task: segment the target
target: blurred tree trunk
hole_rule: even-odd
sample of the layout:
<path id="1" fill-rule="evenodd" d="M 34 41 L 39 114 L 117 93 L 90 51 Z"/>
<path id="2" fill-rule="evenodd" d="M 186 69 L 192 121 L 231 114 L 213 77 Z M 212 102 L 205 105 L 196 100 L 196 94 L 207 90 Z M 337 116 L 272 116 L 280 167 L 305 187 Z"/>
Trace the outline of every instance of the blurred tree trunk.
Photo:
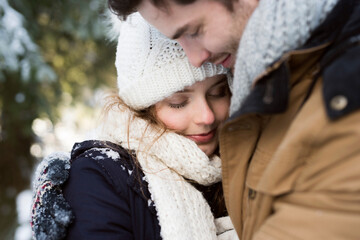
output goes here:
<path id="1" fill-rule="evenodd" d="M 16 196 L 21 191 L 29 188 L 29 182 L 30 174 L 33 168 L 34 160 L 30 154 L 29 150 L 34 140 L 31 128 L 32 122 L 36 117 L 36 112 L 31 107 L 36 106 L 31 95 L 27 96 L 21 91 L 25 87 L 34 88 L 37 84 L 32 82 L 35 86 L 25 86 L 19 75 L 18 73 L 9 74 L 5 73 L 5 81 L 0 84 L 1 90 L 0 96 L 2 104 L 0 126 L 1 124 L 0 147 L 0 189 L 2 189 L 0 199 L 1 212 L 0 223 L 0 239 L 9 239 L 8 237 L 13 235 L 16 219 Z M 31 85 L 30 83 L 25 85 Z"/>

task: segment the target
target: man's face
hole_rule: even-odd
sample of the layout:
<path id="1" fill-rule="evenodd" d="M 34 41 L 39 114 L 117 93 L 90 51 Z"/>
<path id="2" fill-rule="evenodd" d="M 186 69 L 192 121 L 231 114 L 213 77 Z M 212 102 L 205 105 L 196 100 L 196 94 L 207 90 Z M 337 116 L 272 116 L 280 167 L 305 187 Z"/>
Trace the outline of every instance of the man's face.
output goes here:
<path id="1" fill-rule="evenodd" d="M 234 4 L 232 13 L 221 3 L 215 0 L 198 0 L 191 4 L 184 5 L 180 5 L 168 0 L 168 5 L 166 9 L 162 9 L 154 6 L 149 0 L 143 0 L 138 9 L 141 15 L 151 24 L 161 32 L 168 37 L 177 40 L 183 48 L 193 66 L 199 67 L 205 62 L 211 62 L 217 64 L 221 64 L 228 68 L 232 68 L 235 62 L 235 58 L 239 42 L 246 24 L 253 11 L 258 4 L 258 0 L 237 0 Z"/>

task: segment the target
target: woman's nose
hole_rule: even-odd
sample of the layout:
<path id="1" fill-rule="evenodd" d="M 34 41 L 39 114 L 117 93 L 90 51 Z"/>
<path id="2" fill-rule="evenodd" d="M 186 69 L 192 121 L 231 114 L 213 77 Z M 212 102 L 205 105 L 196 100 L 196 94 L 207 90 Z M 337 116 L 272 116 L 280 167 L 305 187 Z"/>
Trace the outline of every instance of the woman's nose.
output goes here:
<path id="1" fill-rule="evenodd" d="M 207 102 L 208 101 L 201 101 L 198 105 L 197 109 L 194 109 L 194 121 L 196 124 L 203 125 L 210 125 L 214 123 L 215 119 L 215 115 L 213 111 Z"/>

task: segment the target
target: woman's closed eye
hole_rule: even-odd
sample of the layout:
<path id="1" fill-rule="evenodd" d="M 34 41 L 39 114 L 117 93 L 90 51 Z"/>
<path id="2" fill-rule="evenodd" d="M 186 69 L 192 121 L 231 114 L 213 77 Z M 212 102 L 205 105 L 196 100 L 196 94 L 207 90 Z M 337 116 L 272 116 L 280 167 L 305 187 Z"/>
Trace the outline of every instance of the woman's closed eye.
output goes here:
<path id="1" fill-rule="evenodd" d="M 187 103 L 187 99 L 186 101 L 184 101 L 180 103 L 168 103 L 169 105 L 169 107 L 177 109 L 185 107 Z"/>
<path id="2" fill-rule="evenodd" d="M 177 109 L 185 107 L 188 102 L 189 98 L 185 96 L 180 93 L 181 94 L 176 94 L 173 96 L 166 99 L 167 104 L 170 108 L 174 108 Z"/>

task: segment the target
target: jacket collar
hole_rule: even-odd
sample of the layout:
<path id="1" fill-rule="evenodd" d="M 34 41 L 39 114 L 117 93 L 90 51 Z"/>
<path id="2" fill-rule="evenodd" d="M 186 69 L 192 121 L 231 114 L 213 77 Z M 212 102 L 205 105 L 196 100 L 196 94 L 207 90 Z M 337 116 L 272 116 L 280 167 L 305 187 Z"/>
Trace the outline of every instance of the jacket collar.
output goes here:
<path id="1" fill-rule="evenodd" d="M 355 109 L 360 107 L 360 101 L 355 99 L 351 102 L 351 106 L 345 111 L 334 111 L 331 103 L 336 96 L 340 78 L 331 77 L 331 72 L 327 71 L 327 68 L 335 70 L 333 63 L 334 58 L 339 56 L 340 50 L 351 45 L 356 45 L 356 35 L 360 34 L 360 2 L 356 0 L 350 0 L 346 1 L 340 1 L 334 8 L 323 23 L 316 29 L 305 45 L 293 51 L 300 51 L 318 47 L 327 43 L 332 43 L 328 50 L 324 55 L 320 63 L 321 68 L 320 73 L 323 77 L 324 81 L 324 96 L 328 115 L 330 119 L 334 119 Z M 287 57 L 283 56 L 282 58 L 272 64 L 262 76 L 256 82 L 251 92 L 245 100 L 243 105 L 228 121 L 235 119 L 241 115 L 249 113 L 270 114 L 282 113 L 286 110 L 288 105 L 290 73 L 287 64 Z M 341 83 L 343 87 L 343 94 L 340 96 L 353 96 L 353 98 L 358 98 L 354 90 L 357 89 L 357 93 L 360 92 L 359 85 L 360 85 L 359 74 L 360 64 L 360 60 L 357 56 L 357 63 L 349 62 L 352 66 L 353 71 L 349 71 L 346 84 L 341 77 Z M 289 56 L 291 52 L 285 55 Z"/>
<path id="2" fill-rule="evenodd" d="M 321 64 L 323 83 L 323 97 L 327 114 L 331 120 L 335 120 L 351 112 L 360 108 L 360 77 L 360 8 L 360 1 L 342 1 L 344 6 L 344 12 L 339 14 L 343 16 L 348 16 L 347 20 L 339 32 L 338 35 L 334 37 L 334 42 L 333 46 L 322 59 Z"/>

